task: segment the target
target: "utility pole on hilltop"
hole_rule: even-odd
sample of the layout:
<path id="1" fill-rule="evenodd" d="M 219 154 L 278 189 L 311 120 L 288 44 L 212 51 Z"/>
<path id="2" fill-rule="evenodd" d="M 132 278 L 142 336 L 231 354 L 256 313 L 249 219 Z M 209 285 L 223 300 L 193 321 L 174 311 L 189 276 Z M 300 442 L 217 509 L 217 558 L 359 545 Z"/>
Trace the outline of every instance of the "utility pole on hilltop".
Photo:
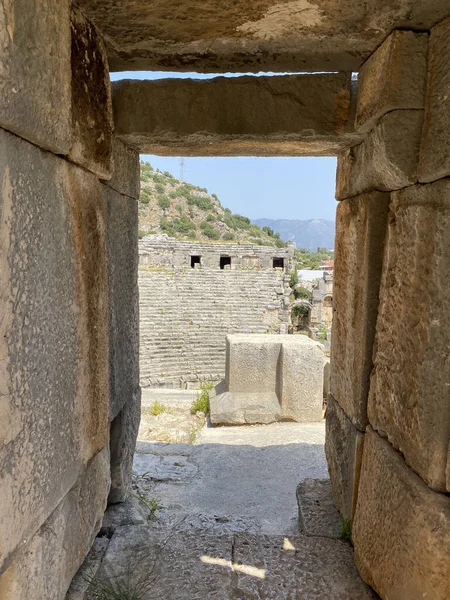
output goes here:
<path id="1" fill-rule="evenodd" d="M 180 162 L 180 181 L 184 182 L 185 178 L 185 161 L 184 157 L 181 157 Z"/>

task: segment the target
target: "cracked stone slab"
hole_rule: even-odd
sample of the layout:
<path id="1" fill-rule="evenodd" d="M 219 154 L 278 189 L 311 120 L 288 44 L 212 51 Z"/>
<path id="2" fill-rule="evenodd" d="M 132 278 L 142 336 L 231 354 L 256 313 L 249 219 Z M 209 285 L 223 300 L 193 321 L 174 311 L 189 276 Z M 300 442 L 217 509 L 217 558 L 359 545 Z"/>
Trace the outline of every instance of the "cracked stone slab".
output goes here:
<path id="1" fill-rule="evenodd" d="M 136 498 L 130 496 L 125 502 L 113 504 L 108 506 L 104 515 L 101 528 L 100 533 L 110 538 L 116 529 L 121 526 L 143 524 L 147 522 L 147 515 L 144 514 L 143 503 Z"/>
<path id="2" fill-rule="evenodd" d="M 185 479 L 194 477 L 198 471 L 198 467 L 194 464 L 184 455 L 164 455 L 142 454 L 136 454 L 133 463 L 133 470 L 135 474 L 145 478 L 160 481 L 179 481 Z"/>
<path id="3" fill-rule="evenodd" d="M 299 511 L 299 525 L 301 530 L 308 536 L 317 536 L 333 538 L 338 538 L 342 525 L 342 521 L 339 512 L 333 503 L 330 480 L 326 479 L 322 480 L 308 479 L 299 484 L 296 492 Z"/>

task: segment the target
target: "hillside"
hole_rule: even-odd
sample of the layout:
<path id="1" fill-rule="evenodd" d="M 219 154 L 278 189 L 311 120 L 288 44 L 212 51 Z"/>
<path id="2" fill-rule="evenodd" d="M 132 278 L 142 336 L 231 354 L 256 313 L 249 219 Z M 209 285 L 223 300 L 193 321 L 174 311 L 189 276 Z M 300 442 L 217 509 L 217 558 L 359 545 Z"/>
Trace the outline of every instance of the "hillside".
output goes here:
<path id="1" fill-rule="evenodd" d="M 141 189 L 139 203 L 139 235 L 143 238 L 146 234 L 163 233 L 180 239 L 233 241 L 240 243 L 249 242 L 261 245 L 282 247 L 286 245 L 279 236 L 271 231 L 264 231 L 246 217 L 238 214 L 233 214 L 229 209 L 223 208 L 216 194 L 209 194 L 207 190 L 178 180 L 167 171 L 163 173 L 157 169 L 153 169 L 149 163 L 141 162 Z"/>
<path id="2" fill-rule="evenodd" d="M 295 241 L 297 248 L 305 248 L 309 250 L 317 250 L 318 247 L 323 248 L 334 249 L 335 223 L 332 221 L 320 219 L 301 220 L 279 219 L 270 219 L 260 218 L 251 221 L 261 227 L 268 227 L 279 233 L 282 240 L 287 241 Z"/>

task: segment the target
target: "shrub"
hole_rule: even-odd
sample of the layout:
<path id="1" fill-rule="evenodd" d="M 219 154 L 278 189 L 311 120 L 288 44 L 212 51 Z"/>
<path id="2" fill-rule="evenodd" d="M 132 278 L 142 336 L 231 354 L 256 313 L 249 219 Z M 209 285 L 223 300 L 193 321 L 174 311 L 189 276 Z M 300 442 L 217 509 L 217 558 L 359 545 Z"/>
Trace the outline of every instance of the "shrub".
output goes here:
<path id="1" fill-rule="evenodd" d="M 267 233 L 267 234 L 269 237 L 273 237 L 274 233 L 273 229 L 268 226 L 264 226 L 262 229 L 263 232 Z"/>
<path id="2" fill-rule="evenodd" d="M 155 185 L 155 189 L 158 194 L 163 194 L 165 190 L 165 186 L 160 183 L 158 183 Z"/>
<path id="3" fill-rule="evenodd" d="M 249 229 L 251 225 L 250 219 L 241 215 L 237 214 L 234 214 L 233 217 L 234 222 L 236 223 L 236 227 L 239 229 Z"/>
<path id="4" fill-rule="evenodd" d="M 171 204 L 169 199 L 167 196 L 163 195 L 160 195 L 158 199 L 158 204 L 162 210 L 167 210 L 169 209 Z"/>
<path id="5" fill-rule="evenodd" d="M 145 237 L 147 234 L 148 236 L 148 232 L 144 230 L 140 229 L 138 231 L 138 235 L 139 239 L 141 239 Z"/>
<path id="6" fill-rule="evenodd" d="M 294 290 L 294 295 L 295 299 L 309 299 L 311 295 L 311 294 L 307 288 L 301 287 L 299 287 Z"/>
<path id="7" fill-rule="evenodd" d="M 155 173 L 153 176 L 153 182 L 159 184 L 163 184 L 165 183 L 165 179 L 163 175 Z"/>
<path id="8" fill-rule="evenodd" d="M 230 232 L 227 232 L 223 234 L 222 238 L 227 241 L 230 241 L 235 239 L 235 238 L 234 234 Z"/>
<path id="9" fill-rule="evenodd" d="M 204 235 L 210 239 L 214 239 L 216 240 L 220 238 L 220 236 L 219 232 L 212 227 L 207 221 L 203 221 L 200 225 L 200 228 L 204 234 Z"/>
<path id="10" fill-rule="evenodd" d="M 292 289 L 296 288 L 295 287 L 298 283 L 298 274 L 296 269 L 293 269 L 295 270 L 291 272 L 290 279 L 290 284 L 289 284 Z"/>
<path id="11" fill-rule="evenodd" d="M 161 414 L 166 410 L 166 406 L 163 404 L 157 401 L 156 401 L 151 405 L 150 409 L 150 412 L 152 415 L 157 416 Z"/>
<path id="12" fill-rule="evenodd" d="M 213 383 L 209 382 L 207 383 L 203 382 L 200 386 L 200 390 L 197 394 L 197 396 L 193 403 L 191 407 L 191 414 L 196 414 L 197 412 L 201 412 L 205 413 L 205 415 L 209 413 L 209 391 L 213 389 L 214 387 Z"/>
<path id="13" fill-rule="evenodd" d="M 190 196 L 186 199 L 188 200 L 188 204 L 196 206 L 202 210 L 211 210 L 215 207 L 214 206 L 212 202 L 209 198 L 188 195 Z"/>

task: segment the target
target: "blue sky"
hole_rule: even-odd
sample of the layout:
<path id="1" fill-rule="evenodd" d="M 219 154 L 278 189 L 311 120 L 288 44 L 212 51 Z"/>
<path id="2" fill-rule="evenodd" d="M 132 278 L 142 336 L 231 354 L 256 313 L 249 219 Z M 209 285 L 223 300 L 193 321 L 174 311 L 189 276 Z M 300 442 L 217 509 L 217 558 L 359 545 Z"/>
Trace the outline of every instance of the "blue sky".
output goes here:
<path id="1" fill-rule="evenodd" d="M 216 193 L 224 206 L 251 218 L 311 219 L 316 218 L 335 220 L 336 202 L 334 198 L 336 159 L 331 157 L 271 158 L 244 157 L 228 158 L 189 158 L 185 159 L 185 181 L 207 188 L 209 192 Z M 184 78 L 210 78 L 218 75 L 211 74 L 205 75 L 189 73 L 137 72 L 124 72 L 110 75 L 112 80 L 128 78 L 139 79 L 155 79 L 171 77 Z M 142 159 L 151 163 L 154 168 L 170 172 L 176 177 L 180 177 L 180 158 L 142 155 Z"/>

